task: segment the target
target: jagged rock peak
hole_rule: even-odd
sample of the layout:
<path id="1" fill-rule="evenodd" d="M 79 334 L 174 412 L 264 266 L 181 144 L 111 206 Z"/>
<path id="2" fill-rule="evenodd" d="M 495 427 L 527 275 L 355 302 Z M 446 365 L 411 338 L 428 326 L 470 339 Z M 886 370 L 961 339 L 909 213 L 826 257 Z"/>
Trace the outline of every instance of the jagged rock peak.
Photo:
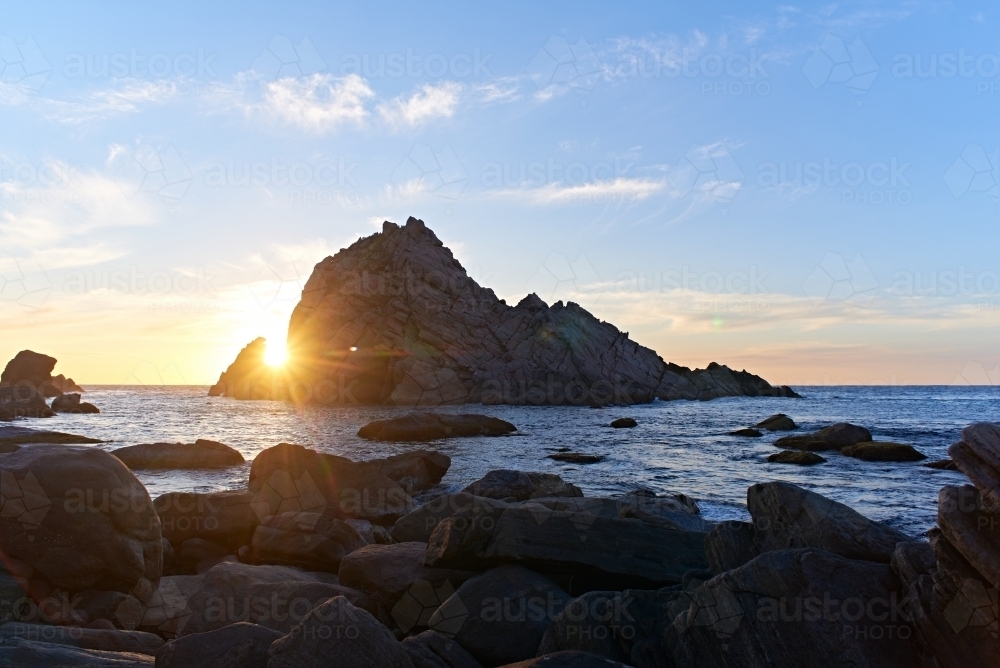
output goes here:
<path id="1" fill-rule="evenodd" d="M 277 383 L 274 374 L 258 374 L 257 384 L 270 383 L 270 390 L 229 392 L 224 384 L 246 383 L 252 372 L 231 367 L 212 391 L 217 394 L 250 397 L 286 392 L 300 401 L 418 405 L 477 402 L 523 404 L 626 404 L 663 399 L 748 395 L 795 396 L 788 388 L 774 388 L 761 378 L 716 365 L 702 372 L 667 364 L 653 351 L 638 344 L 610 323 L 602 322 L 575 302 L 548 304 L 532 293 L 511 308 L 490 289 L 477 284 L 424 222 L 411 216 L 403 227 L 386 220 L 380 232 L 364 238 L 317 264 L 290 319 L 288 337 L 290 364 Z M 248 356 L 241 353 L 240 366 L 245 366 Z"/>

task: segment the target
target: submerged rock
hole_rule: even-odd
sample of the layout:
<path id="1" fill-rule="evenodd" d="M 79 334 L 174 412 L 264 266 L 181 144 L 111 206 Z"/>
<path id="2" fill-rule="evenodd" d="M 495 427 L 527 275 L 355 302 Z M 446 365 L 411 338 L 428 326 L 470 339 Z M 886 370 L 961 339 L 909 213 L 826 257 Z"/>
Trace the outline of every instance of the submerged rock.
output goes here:
<path id="1" fill-rule="evenodd" d="M 244 349 L 210 392 L 240 398 L 291 398 L 297 401 L 330 404 L 374 404 L 421 406 L 469 403 L 535 405 L 620 405 L 672 399 L 710 399 L 727 396 L 798 396 L 788 387 L 773 387 L 760 377 L 713 363 L 705 369 L 693 370 L 665 362 L 652 350 L 639 345 L 611 324 L 601 321 L 576 303 L 558 302 L 550 307 L 533 293 L 512 307 L 475 282 L 423 221 L 410 217 L 403 227 L 386 220 L 381 232 L 362 239 L 316 265 L 290 318 L 288 334 L 289 361 L 280 373 L 263 364 L 264 341 L 259 338 Z"/>
<path id="2" fill-rule="evenodd" d="M 836 450 L 862 442 L 868 442 L 872 440 L 870 431 L 866 428 L 848 423 L 836 423 L 811 434 L 781 437 L 775 441 L 773 445 L 787 449 L 796 449 L 810 451 L 817 451 Z"/>
<path id="3" fill-rule="evenodd" d="M 791 418 L 783 413 L 779 413 L 771 416 L 760 422 L 754 425 L 754 427 L 764 429 L 768 431 L 789 431 L 797 429 L 797 426 Z"/>
<path id="4" fill-rule="evenodd" d="M 872 441 L 855 444 L 839 450 L 843 455 L 867 461 L 898 462 L 919 461 L 927 458 L 910 445 L 890 442 L 878 442 Z"/>
<path id="5" fill-rule="evenodd" d="M 412 413 L 405 416 L 368 423 L 358 431 L 358 436 L 371 440 L 390 441 L 427 441 L 458 437 L 485 436 L 497 436 L 515 432 L 517 428 L 509 422 L 490 416 L 470 414 Z"/>
<path id="6" fill-rule="evenodd" d="M 592 464 L 604 461 L 606 457 L 603 455 L 592 455 L 570 452 L 547 455 L 547 458 L 566 463 L 585 464 Z"/>
<path id="7" fill-rule="evenodd" d="M 743 428 L 731 432 L 727 435 L 739 436 L 744 437 L 760 437 L 763 435 L 762 432 L 755 428 Z"/>
<path id="8" fill-rule="evenodd" d="M 634 418 L 628 417 L 621 418 L 614 419 L 609 425 L 614 428 L 632 428 L 637 427 L 637 422 Z"/>
<path id="9" fill-rule="evenodd" d="M 777 463 L 803 465 L 812 465 L 826 462 L 827 460 L 813 452 L 801 450 L 785 450 L 770 455 L 766 458 L 769 463 Z"/>
<path id="10" fill-rule="evenodd" d="M 206 439 L 199 439 L 194 443 L 163 443 L 141 444 L 119 448 L 110 452 L 121 460 L 131 469 L 178 469 L 223 468 L 246 463 L 240 452 L 224 444 Z"/>
<path id="11" fill-rule="evenodd" d="M 943 460 L 937 460 L 923 464 L 922 466 L 928 468 L 939 470 L 953 471 L 957 471 L 958 467 L 952 459 L 947 459 Z"/>

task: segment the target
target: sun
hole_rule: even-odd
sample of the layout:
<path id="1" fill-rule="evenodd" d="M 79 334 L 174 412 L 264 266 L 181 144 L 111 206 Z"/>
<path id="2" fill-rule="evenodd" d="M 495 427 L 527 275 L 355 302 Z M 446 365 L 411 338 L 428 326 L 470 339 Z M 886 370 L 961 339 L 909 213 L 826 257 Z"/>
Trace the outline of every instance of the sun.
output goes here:
<path id="1" fill-rule="evenodd" d="M 264 361 L 268 366 L 275 367 L 281 367 L 286 361 L 288 356 L 286 346 L 278 344 L 278 345 L 268 343 L 264 356 Z"/>

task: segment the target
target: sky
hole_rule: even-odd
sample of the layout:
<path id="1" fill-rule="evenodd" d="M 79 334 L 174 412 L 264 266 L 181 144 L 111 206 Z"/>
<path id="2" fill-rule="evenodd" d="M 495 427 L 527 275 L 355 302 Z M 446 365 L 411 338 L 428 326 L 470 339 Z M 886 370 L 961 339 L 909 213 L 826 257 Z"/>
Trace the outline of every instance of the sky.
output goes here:
<path id="1" fill-rule="evenodd" d="M 208 384 L 257 335 L 283 342 L 290 314 L 315 263 L 391 221 L 422 218 L 476 279 L 513 304 L 532 291 L 549 303 L 573 300 L 670 361 L 699 368 L 714 360 L 786 384 L 1000 384 L 1000 164 L 1000 8 L 994 3 L 885 2 L 778 4 L 735 2 L 368 3 L 324 2 L 250 3 L 15 3 L 0 0 L 0 362 L 26 347 L 59 358 L 56 370 L 86 384 Z"/>

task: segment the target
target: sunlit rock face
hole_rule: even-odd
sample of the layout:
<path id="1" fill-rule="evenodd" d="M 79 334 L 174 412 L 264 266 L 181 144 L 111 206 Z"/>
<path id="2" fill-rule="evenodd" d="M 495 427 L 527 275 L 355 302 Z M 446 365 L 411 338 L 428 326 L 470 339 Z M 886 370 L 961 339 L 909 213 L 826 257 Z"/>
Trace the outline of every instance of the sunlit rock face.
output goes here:
<path id="1" fill-rule="evenodd" d="M 246 347 L 211 392 L 239 398 L 291 398 L 300 402 L 427 406 L 473 402 L 492 404 L 630 404 L 662 399 L 704 399 L 739 395 L 796 396 L 790 389 L 773 387 L 761 378 L 714 364 L 701 371 L 666 363 L 653 351 L 638 344 L 611 324 L 599 320 L 575 303 L 547 305 L 533 293 L 512 307 L 470 278 L 459 262 L 423 222 L 411 217 L 403 227 L 385 221 L 383 229 L 317 264 L 292 315 L 288 335 L 289 360 L 281 371 L 269 370 L 263 362 L 263 342 L 259 339 Z"/>

